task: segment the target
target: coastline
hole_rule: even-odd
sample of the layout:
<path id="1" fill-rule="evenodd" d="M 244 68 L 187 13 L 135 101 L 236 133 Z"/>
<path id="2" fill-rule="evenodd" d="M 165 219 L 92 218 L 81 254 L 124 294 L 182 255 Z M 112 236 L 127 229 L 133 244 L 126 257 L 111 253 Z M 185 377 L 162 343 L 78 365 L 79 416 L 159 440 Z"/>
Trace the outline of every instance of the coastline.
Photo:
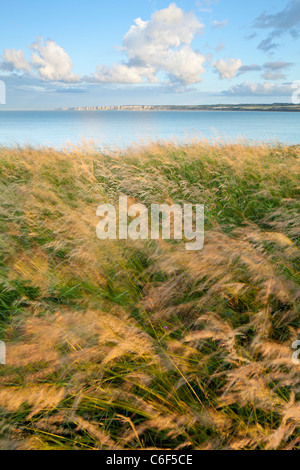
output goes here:
<path id="1" fill-rule="evenodd" d="M 300 112 L 300 105 L 290 104 L 255 105 L 245 104 L 247 105 L 183 105 L 179 106 L 175 105 L 131 105 L 109 106 L 90 106 L 84 107 L 62 108 L 57 109 L 57 111 L 138 111 L 142 112 L 157 111 L 161 112 L 164 111 L 176 111 L 180 112 L 193 111 L 197 112 L 202 111 L 245 111 L 280 112 Z"/>

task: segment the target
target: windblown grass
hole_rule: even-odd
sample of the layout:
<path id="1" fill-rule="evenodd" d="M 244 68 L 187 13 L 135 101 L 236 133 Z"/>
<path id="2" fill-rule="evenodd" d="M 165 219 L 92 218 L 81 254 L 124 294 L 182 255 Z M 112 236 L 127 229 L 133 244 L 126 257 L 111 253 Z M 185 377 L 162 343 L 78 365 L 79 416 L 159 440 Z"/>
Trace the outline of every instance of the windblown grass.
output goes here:
<path id="1" fill-rule="evenodd" d="M 106 154 L 84 149 L 61 152 L 44 149 L 21 148 L 0 150 L 1 245 L 0 264 L 0 338 L 7 343 L 7 366 L 0 366 L 0 447 L 22 449 L 299 449 L 300 395 L 299 366 L 292 363 L 292 343 L 300 337 L 299 299 L 299 147 L 195 143 L 181 147 L 171 143 L 157 144 Z M 99 241 L 96 236 L 96 208 L 102 201 L 116 203 L 120 194 L 143 203 L 204 203 L 206 207 L 206 234 L 204 250 L 197 252 L 187 252 L 182 242 L 154 241 Z"/>

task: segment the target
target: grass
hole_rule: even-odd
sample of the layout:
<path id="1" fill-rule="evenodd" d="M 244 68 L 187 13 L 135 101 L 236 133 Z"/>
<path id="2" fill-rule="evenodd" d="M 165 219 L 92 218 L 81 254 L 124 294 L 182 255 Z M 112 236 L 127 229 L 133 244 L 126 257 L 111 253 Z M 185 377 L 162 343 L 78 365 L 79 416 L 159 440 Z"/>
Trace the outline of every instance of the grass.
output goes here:
<path id="1" fill-rule="evenodd" d="M 299 367 L 292 362 L 292 343 L 300 336 L 299 295 L 299 166 L 300 148 L 277 145 L 215 144 L 193 142 L 189 145 L 157 143 L 104 154 L 92 149 L 75 149 L 71 152 L 28 148 L 0 149 L 0 244 L 0 338 L 7 344 L 7 364 L 0 367 L 0 448 L 8 449 L 297 449 L 300 442 Z M 99 241 L 95 235 L 97 206 L 103 202 L 117 203 L 119 195 L 127 195 L 131 202 L 154 203 L 204 203 L 206 212 L 204 249 L 197 252 L 186 252 L 184 242 L 152 241 Z"/>

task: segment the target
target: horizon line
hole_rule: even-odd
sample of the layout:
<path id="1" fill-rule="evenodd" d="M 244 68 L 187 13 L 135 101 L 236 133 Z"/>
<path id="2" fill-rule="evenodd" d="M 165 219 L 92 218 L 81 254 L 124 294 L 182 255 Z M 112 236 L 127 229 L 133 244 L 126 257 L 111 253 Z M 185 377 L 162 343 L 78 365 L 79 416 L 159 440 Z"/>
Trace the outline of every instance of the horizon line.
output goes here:
<path id="1" fill-rule="evenodd" d="M 220 107 L 260 107 L 269 106 L 267 107 L 276 106 L 287 106 L 293 108 L 299 108 L 300 111 L 300 105 L 288 102 L 275 102 L 271 103 L 228 103 L 224 104 L 220 103 L 214 104 L 184 104 L 180 105 L 176 104 L 128 104 L 106 105 L 95 105 L 73 106 L 65 106 L 57 108 L 19 108 L 1 109 L 0 105 L 0 112 L 9 112 L 13 111 L 17 112 L 26 111 L 38 111 L 42 112 L 76 110 L 76 111 L 83 110 L 93 110 L 90 108 L 96 108 L 95 111 L 107 110 L 107 108 L 140 107 L 163 108 L 194 108 L 209 107 L 213 108 Z"/>

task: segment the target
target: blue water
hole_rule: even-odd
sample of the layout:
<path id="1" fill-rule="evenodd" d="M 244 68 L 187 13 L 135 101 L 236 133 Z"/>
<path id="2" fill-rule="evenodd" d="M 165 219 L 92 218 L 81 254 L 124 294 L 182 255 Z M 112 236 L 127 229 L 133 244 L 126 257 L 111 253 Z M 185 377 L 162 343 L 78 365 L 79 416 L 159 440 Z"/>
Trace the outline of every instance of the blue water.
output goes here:
<path id="1" fill-rule="evenodd" d="M 290 144 L 300 144 L 300 113 L 276 112 L 200 111 L 196 112 L 182 111 L 151 111 L 147 112 L 129 111 L 62 111 L 1 111 L 0 116 L 0 146 L 8 146 L 28 144 L 36 146 L 43 145 L 60 148 L 69 144 L 78 144 L 92 141 L 101 148 L 126 147 L 133 143 L 143 141 L 172 139 L 181 142 L 188 142 L 193 138 L 215 140 L 220 138 L 224 140 L 231 140 L 239 138 L 245 138 L 249 141 L 275 141 Z"/>

